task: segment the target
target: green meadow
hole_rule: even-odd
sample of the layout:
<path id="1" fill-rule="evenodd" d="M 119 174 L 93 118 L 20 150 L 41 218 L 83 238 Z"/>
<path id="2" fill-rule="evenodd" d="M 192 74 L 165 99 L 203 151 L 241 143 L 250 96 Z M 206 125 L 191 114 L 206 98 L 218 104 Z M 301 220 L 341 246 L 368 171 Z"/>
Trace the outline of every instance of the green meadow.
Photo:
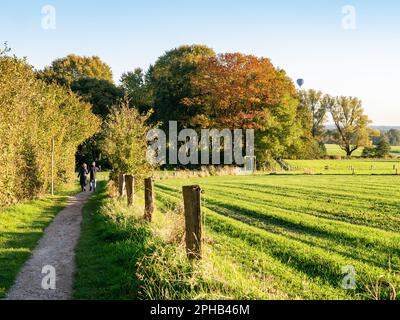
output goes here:
<path id="1" fill-rule="evenodd" d="M 325 146 L 327 151 L 327 155 L 332 156 L 337 156 L 346 157 L 346 152 L 337 145 L 335 144 L 326 144 Z M 392 146 L 391 155 L 399 155 L 400 157 L 400 146 Z M 355 157 L 360 157 L 362 154 L 363 148 L 360 148 L 354 152 L 353 155 Z"/>
<path id="2" fill-rule="evenodd" d="M 287 161 L 291 168 L 291 173 L 308 174 L 340 174 L 347 175 L 351 174 L 374 175 L 393 175 L 397 173 L 400 174 L 400 159 L 386 160 L 355 159 L 354 159 L 344 160 L 291 160 Z"/>
<path id="3" fill-rule="evenodd" d="M 399 298 L 400 286 L 399 272 L 400 268 L 400 201 L 399 176 L 346 175 L 257 175 L 259 176 L 190 178 L 162 180 L 156 183 L 157 210 L 152 225 L 142 221 L 143 203 L 140 193 L 135 209 L 128 209 L 124 201 L 107 198 L 104 193 L 91 200 L 86 209 L 81 241 L 77 253 L 78 269 L 74 296 L 79 299 L 109 298 L 114 299 L 390 299 Z M 185 258 L 181 187 L 193 184 L 199 185 L 203 188 L 204 237 L 204 259 L 191 265 Z M 346 275 L 341 268 L 353 266 L 356 272 L 356 286 L 353 291 L 344 289 L 343 284 Z"/>

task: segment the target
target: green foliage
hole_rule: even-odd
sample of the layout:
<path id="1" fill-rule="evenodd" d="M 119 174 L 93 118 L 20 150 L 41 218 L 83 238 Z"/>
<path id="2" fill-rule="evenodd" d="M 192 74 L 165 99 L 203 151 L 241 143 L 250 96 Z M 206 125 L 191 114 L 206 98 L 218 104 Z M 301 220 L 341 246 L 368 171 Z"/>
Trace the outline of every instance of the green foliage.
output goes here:
<path id="1" fill-rule="evenodd" d="M 292 157 L 297 154 L 301 157 L 307 152 L 313 153 L 311 148 L 308 152 L 306 147 L 313 143 L 310 137 L 310 133 L 306 130 L 304 130 L 298 117 L 298 101 L 292 96 L 286 95 L 279 104 L 267 107 L 268 112 L 268 116 L 260 129 L 256 131 L 255 144 L 257 159 L 257 163 L 268 163 L 272 162 L 274 158 Z"/>
<path id="2" fill-rule="evenodd" d="M 152 108 L 153 102 L 153 93 L 148 81 L 147 77 L 144 73 L 142 69 L 138 68 L 132 72 L 128 72 L 123 74 L 121 78 L 121 83 L 126 95 L 128 96 L 130 106 L 138 109 L 142 112 L 148 112 Z"/>
<path id="3" fill-rule="evenodd" d="M 347 156 L 351 156 L 353 152 L 362 147 L 368 146 L 371 144 L 370 137 L 370 131 L 368 127 L 370 121 L 367 115 L 365 115 L 362 107 L 362 103 L 359 99 L 352 97 L 340 97 L 334 98 L 327 95 L 323 99 L 323 103 L 330 112 L 337 129 L 334 135 L 335 142 L 345 151 Z"/>
<path id="4" fill-rule="evenodd" d="M 101 80 L 105 80 L 112 83 L 113 81 L 111 68 L 106 64 L 97 56 L 89 57 L 71 54 L 66 57 L 58 59 L 52 62 L 51 66 L 46 68 L 38 73 L 39 77 L 48 82 L 53 82 L 70 87 L 74 81 L 77 81 L 85 78 Z"/>
<path id="5" fill-rule="evenodd" d="M 51 175 L 51 144 L 53 136 L 55 140 L 55 155 L 56 183 L 59 184 L 72 181 L 74 174 L 75 164 L 74 157 L 78 145 L 98 131 L 99 121 L 91 112 L 91 106 L 83 102 L 72 93 L 54 84 L 48 85 L 42 81 L 37 79 L 33 69 L 23 60 L 10 57 L 0 57 L 0 161 L 2 169 L 0 175 L 0 204 L 9 204 L 20 200 L 32 198 L 47 191 L 49 187 Z"/>
<path id="6" fill-rule="evenodd" d="M 400 130 L 396 129 L 390 129 L 385 135 L 389 141 L 390 145 L 393 146 L 400 146 Z"/>
<path id="7" fill-rule="evenodd" d="M 110 112 L 112 106 L 118 103 L 123 97 L 123 90 L 117 87 L 111 82 L 108 80 L 100 80 L 93 78 L 83 78 L 75 81 L 71 84 L 71 90 L 93 106 L 92 111 L 95 114 L 99 116 L 105 120 Z"/>
<path id="8" fill-rule="evenodd" d="M 206 46 L 196 45 L 190 46 L 182 46 L 167 52 L 161 57 L 156 62 L 148 71 L 148 80 L 153 91 L 154 107 L 154 113 L 152 119 L 157 122 L 162 122 L 167 128 L 169 120 L 178 121 L 180 127 L 187 127 L 188 121 L 192 115 L 186 106 L 182 102 L 184 98 L 189 98 L 193 96 L 194 90 L 191 81 L 192 76 L 198 72 L 198 65 L 202 58 L 215 56 L 214 51 Z"/>
<path id="9" fill-rule="evenodd" d="M 382 137 L 375 148 L 375 155 L 380 158 L 383 158 L 389 155 L 391 150 L 391 146 L 388 139 L 386 137 Z"/>
<path id="10" fill-rule="evenodd" d="M 323 102 L 323 95 L 321 91 L 311 90 L 305 91 L 300 91 L 299 96 L 300 104 L 304 110 L 304 113 L 307 109 L 311 117 L 310 122 L 308 125 L 311 129 L 312 136 L 319 142 L 322 142 L 322 137 L 325 131 L 324 123 L 326 122 L 327 116 L 327 106 Z"/>
<path id="11" fill-rule="evenodd" d="M 375 157 L 375 147 L 371 147 L 373 146 L 369 147 L 365 147 L 362 152 L 361 156 L 364 158 L 371 158 Z"/>
<path id="12" fill-rule="evenodd" d="M 392 149 L 388 139 L 386 136 L 381 136 L 383 137 L 380 137 L 376 146 L 366 147 L 364 149 L 362 153 L 362 157 L 367 158 L 384 158 L 390 155 Z"/>
<path id="13" fill-rule="evenodd" d="M 86 102 L 91 104 L 93 113 L 105 120 L 110 112 L 112 106 L 118 103 L 124 94 L 122 89 L 114 85 L 112 75 L 111 68 L 97 56 L 90 57 L 71 55 L 67 57 L 55 60 L 51 65 L 38 73 L 39 78 L 43 79 L 49 83 L 55 83 L 65 86 L 81 97 Z M 80 164 L 95 161 L 103 167 L 108 167 L 109 163 L 104 157 L 100 148 L 101 133 L 85 141 L 79 147 L 76 157 L 76 161 Z"/>
<path id="14" fill-rule="evenodd" d="M 83 78 L 75 81 L 71 84 L 71 90 L 92 105 L 92 109 L 93 113 L 101 117 L 103 121 L 106 119 L 110 112 L 111 108 L 115 105 L 122 99 L 124 94 L 122 89 L 116 86 L 111 82 L 107 80 L 100 80 L 93 78 Z M 81 145 L 79 147 L 76 156 L 76 160 L 78 164 L 95 162 L 103 168 L 109 167 L 110 165 L 107 159 L 104 155 L 101 149 L 102 131 L 86 141 Z"/>
<path id="15" fill-rule="evenodd" d="M 113 170 L 120 174 L 125 174 L 132 175 L 140 181 L 151 176 L 152 168 L 147 159 L 147 134 L 150 128 L 146 123 L 151 114 L 141 115 L 136 108 L 130 108 L 127 102 L 122 102 L 120 106 L 114 107 L 105 124 L 104 135 L 103 150 L 109 158 Z"/>

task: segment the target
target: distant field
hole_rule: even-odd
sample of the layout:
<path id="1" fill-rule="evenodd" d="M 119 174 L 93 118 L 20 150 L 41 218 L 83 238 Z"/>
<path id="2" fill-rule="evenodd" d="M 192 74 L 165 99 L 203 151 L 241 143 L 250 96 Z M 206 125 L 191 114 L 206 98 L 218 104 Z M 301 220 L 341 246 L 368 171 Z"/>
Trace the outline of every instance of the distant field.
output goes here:
<path id="1" fill-rule="evenodd" d="M 346 156 L 346 152 L 339 147 L 338 145 L 334 144 L 326 144 L 327 154 L 331 156 L 340 156 L 344 157 Z M 400 156 L 400 146 L 393 146 L 392 149 L 391 154 L 398 155 Z M 353 153 L 353 156 L 358 157 L 362 155 L 363 148 L 360 148 Z"/>
<path id="2" fill-rule="evenodd" d="M 387 175 L 391 174 L 395 174 L 397 168 L 400 175 L 400 160 L 379 160 L 357 159 L 353 159 L 351 160 L 289 160 L 287 161 L 294 173 L 328 174 L 352 174 L 354 169 L 355 174 L 371 175 L 374 174 L 383 174 Z"/>
<path id="3" fill-rule="evenodd" d="M 396 155 L 400 156 L 400 146 L 396 146 L 392 147 L 391 153 Z"/>
<path id="4" fill-rule="evenodd" d="M 346 156 L 346 152 L 342 149 L 341 149 L 339 145 L 333 144 L 326 144 L 325 146 L 327 150 L 327 154 L 330 156 L 341 156 L 345 157 Z M 361 156 L 363 149 L 364 148 L 360 148 L 353 153 L 353 156 Z"/>
<path id="5" fill-rule="evenodd" d="M 198 184 L 204 189 L 204 202 L 206 246 L 207 258 L 205 262 L 209 277 L 221 285 L 220 298 L 262 299 L 361 299 L 388 298 L 388 287 L 393 286 L 397 291 L 397 298 L 400 298 L 400 280 L 398 274 L 400 267 L 400 211 L 400 176 L 341 176 L 337 175 L 323 176 L 289 175 L 244 177 L 218 177 L 164 180 L 156 184 L 157 203 L 160 210 L 181 203 L 181 187 L 185 185 Z M 355 266 L 357 275 L 356 290 L 343 290 L 342 283 L 344 266 Z M 349 163 L 337 161 L 331 164 L 344 167 Z M 392 166 L 389 162 L 382 162 L 382 166 Z M 216 298 L 207 294 L 201 298 Z M 380 294 L 376 287 L 383 288 Z M 366 169 L 372 163 L 365 163 Z M 208 291 L 203 287 L 202 292 Z"/>

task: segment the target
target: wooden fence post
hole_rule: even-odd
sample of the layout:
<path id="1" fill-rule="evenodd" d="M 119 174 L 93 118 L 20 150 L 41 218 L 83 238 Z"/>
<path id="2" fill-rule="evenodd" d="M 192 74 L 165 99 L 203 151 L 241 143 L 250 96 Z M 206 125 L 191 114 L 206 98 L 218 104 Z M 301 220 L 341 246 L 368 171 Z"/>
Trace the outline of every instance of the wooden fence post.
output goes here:
<path id="1" fill-rule="evenodd" d="M 201 190 L 200 186 L 184 186 L 183 189 L 184 206 L 185 216 L 186 244 L 187 255 L 190 260 L 197 259 L 201 259 L 202 251 L 202 222 L 201 199 Z"/>
<path id="2" fill-rule="evenodd" d="M 154 184 L 152 178 L 148 178 L 146 179 L 145 180 L 145 212 L 144 217 L 146 221 L 151 222 L 152 220 L 152 216 L 154 212 L 154 195 L 153 188 Z"/>
<path id="3" fill-rule="evenodd" d="M 133 206 L 134 202 L 134 177 L 131 175 L 126 175 L 125 178 L 126 189 L 127 195 L 128 205 L 129 207 Z"/>
<path id="4" fill-rule="evenodd" d="M 118 177 L 118 187 L 119 197 L 122 198 L 125 194 L 125 176 L 122 174 L 121 173 Z"/>

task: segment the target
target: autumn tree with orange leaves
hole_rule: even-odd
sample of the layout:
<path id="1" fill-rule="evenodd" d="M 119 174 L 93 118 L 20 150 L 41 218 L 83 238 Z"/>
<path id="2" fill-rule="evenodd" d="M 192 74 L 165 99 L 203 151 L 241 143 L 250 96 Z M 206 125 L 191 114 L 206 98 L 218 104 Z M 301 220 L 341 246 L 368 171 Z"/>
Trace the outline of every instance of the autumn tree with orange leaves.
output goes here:
<path id="1" fill-rule="evenodd" d="M 285 72 L 274 67 L 269 59 L 235 53 L 228 53 L 204 59 L 199 63 L 198 72 L 191 79 L 195 94 L 191 97 L 183 100 L 183 104 L 192 109 L 191 113 L 196 115 L 191 119 L 190 125 L 199 128 L 251 128 L 256 129 L 256 141 L 259 152 L 258 157 L 260 161 L 286 156 L 289 151 L 296 152 L 303 148 L 300 143 L 308 140 L 302 137 L 307 134 L 301 127 L 297 97 L 297 93 L 291 80 L 286 76 Z"/>

